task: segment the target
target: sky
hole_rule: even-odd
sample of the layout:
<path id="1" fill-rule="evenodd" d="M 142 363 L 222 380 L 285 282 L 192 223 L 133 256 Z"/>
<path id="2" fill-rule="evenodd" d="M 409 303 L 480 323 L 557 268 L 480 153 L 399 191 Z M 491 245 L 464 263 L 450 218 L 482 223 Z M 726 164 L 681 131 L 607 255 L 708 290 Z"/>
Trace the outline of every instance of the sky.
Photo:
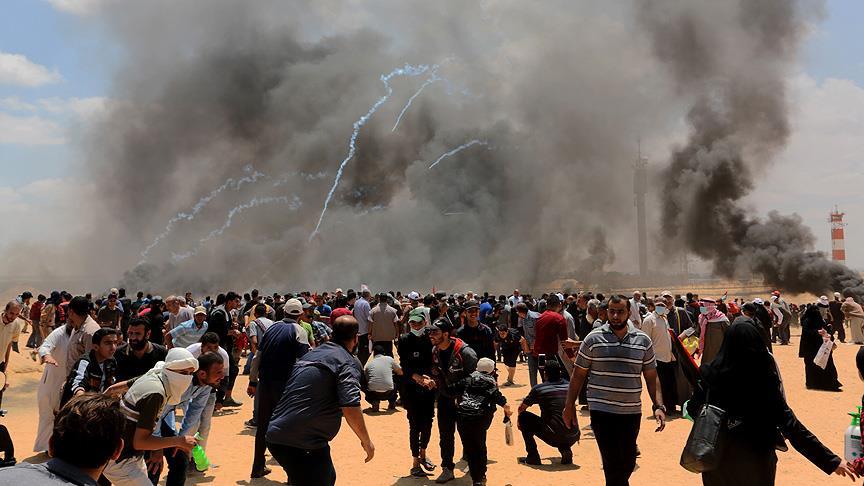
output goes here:
<path id="1" fill-rule="evenodd" d="M 25 221 L 68 209 L 70 186 L 89 184 L 98 185 L 99 181 L 80 181 L 81 151 L 76 142 L 78 130 L 110 103 L 111 77 L 122 55 L 92 16 L 102 0 L 4 0 L 0 5 L 0 169 L 0 216 Z M 818 249 L 829 250 L 827 215 L 836 203 L 847 215 L 847 253 L 851 267 L 864 269 L 864 175 L 858 170 L 864 160 L 864 51 L 861 47 L 860 25 L 864 15 L 864 3 L 859 0 L 828 0 L 824 21 L 815 27 L 807 42 L 800 67 L 790 78 L 793 133 L 788 145 L 769 173 L 760 176 L 757 188 L 747 200 L 760 215 L 771 209 L 798 213 L 816 234 Z M 0 247 L 30 236 L 7 231 L 0 233 Z M 646 154 L 659 164 L 666 154 Z M 36 237 L 51 237 L 47 230 L 36 233 Z"/>

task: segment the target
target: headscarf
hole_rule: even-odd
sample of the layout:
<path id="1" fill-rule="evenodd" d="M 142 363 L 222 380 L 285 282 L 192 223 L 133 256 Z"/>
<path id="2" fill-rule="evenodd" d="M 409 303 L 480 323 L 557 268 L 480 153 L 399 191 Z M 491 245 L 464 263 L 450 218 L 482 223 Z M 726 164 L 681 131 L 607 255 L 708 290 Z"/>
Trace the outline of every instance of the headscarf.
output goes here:
<path id="1" fill-rule="evenodd" d="M 700 368 L 701 374 L 709 389 L 711 402 L 727 408 L 730 413 L 737 415 L 760 415 L 769 411 L 762 409 L 761 404 L 770 402 L 779 388 L 779 377 L 775 363 L 755 326 L 748 322 L 738 322 L 728 329 L 718 354 L 711 363 L 704 365 Z"/>
<path id="2" fill-rule="evenodd" d="M 700 301 L 700 308 L 703 304 L 707 309 L 707 313 L 698 315 L 698 320 L 700 328 L 699 351 L 700 355 L 702 354 L 704 347 L 707 323 L 712 322 L 717 322 L 728 321 L 726 315 L 719 311 L 715 302 L 709 299 L 704 299 Z"/>
<path id="3" fill-rule="evenodd" d="M 176 371 L 191 368 L 198 369 L 198 361 L 186 348 L 178 347 L 168 351 L 165 361 L 159 361 L 153 368 L 136 380 L 124 396 L 125 400 L 132 404 L 136 404 L 142 397 L 155 393 L 165 396 L 165 403 L 170 405 L 179 403 L 182 396 L 191 382 L 192 376 L 176 373 Z"/>

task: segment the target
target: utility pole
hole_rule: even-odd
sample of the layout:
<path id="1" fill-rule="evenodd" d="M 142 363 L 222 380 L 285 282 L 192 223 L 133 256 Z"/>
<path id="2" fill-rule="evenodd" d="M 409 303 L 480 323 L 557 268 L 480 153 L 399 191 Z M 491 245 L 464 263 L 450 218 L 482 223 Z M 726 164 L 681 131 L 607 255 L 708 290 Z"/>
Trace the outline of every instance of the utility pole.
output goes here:
<path id="1" fill-rule="evenodd" d="M 647 166 L 648 162 L 647 157 L 643 157 L 641 153 L 641 140 L 637 140 L 637 160 L 634 166 L 634 188 L 637 223 L 638 249 L 639 273 L 641 278 L 647 277 L 647 243 L 646 202 L 647 180 Z"/>

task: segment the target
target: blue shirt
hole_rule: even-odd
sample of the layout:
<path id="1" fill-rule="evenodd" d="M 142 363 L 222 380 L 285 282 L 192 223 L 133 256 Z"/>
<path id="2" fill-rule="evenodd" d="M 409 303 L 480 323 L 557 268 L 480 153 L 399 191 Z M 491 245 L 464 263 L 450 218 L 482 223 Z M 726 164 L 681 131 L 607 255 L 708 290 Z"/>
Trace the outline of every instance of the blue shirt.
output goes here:
<path id="1" fill-rule="evenodd" d="M 353 310 L 353 314 L 358 323 L 359 330 L 358 335 L 362 336 L 368 334 L 369 330 L 369 323 L 371 319 L 371 307 L 368 301 L 361 297 L 356 300 Z"/>
<path id="2" fill-rule="evenodd" d="M 342 421 L 342 407 L 360 407 L 360 382 L 362 371 L 359 361 L 342 346 L 333 342 L 327 342 L 311 351 L 296 363 L 280 400 L 273 413 L 266 435 L 267 442 L 308 450 L 324 448 L 337 435 Z"/>
<path id="3" fill-rule="evenodd" d="M 170 331 L 169 334 L 171 336 L 174 347 L 187 347 L 200 341 L 201 337 L 208 331 L 208 323 L 205 321 L 199 330 L 193 318 L 180 324 Z"/>
<path id="4" fill-rule="evenodd" d="M 36 486 L 61 485 L 96 486 L 98 483 L 76 466 L 56 457 L 42 464 L 33 464 L 22 462 L 13 467 L 0 469 L 0 485 L 21 485 L 28 484 Z"/>
<path id="5" fill-rule="evenodd" d="M 328 316 L 331 314 L 332 310 L 330 306 L 326 304 L 317 307 L 316 310 L 323 316 Z"/>
<path id="6" fill-rule="evenodd" d="M 479 318 L 481 322 L 485 322 L 485 317 L 489 314 L 493 312 L 493 306 L 487 302 L 483 302 L 479 307 Z"/>
<path id="7" fill-rule="evenodd" d="M 161 420 L 172 429 L 176 431 L 176 417 L 175 415 L 176 407 L 181 407 L 184 413 L 179 432 L 176 433 L 179 436 L 189 435 L 191 431 L 197 430 L 204 410 L 210 395 L 213 391 L 213 387 L 207 385 L 197 384 L 194 379 L 193 382 L 182 395 L 181 400 L 177 406 L 167 406 L 162 415 Z M 161 427 L 155 427 L 153 436 L 161 436 L 159 432 Z"/>

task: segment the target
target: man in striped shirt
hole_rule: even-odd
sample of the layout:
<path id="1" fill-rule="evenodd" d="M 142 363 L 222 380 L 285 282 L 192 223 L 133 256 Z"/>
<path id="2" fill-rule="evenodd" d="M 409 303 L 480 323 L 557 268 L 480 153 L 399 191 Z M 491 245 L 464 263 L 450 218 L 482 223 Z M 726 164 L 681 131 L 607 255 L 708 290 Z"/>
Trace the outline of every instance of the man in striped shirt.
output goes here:
<path id="1" fill-rule="evenodd" d="M 654 405 L 653 410 L 658 424 L 657 433 L 665 428 L 665 412 L 656 369 L 656 360 L 652 343 L 647 335 L 628 322 L 630 304 L 625 296 L 615 295 L 608 300 L 608 322 L 587 335 L 580 347 L 570 384 L 563 414 L 564 422 L 567 427 L 578 427 L 575 401 L 588 376 L 587 397 L 590 409 L 591 424 L 601 455 L 607 486 L 626 486 L 635 467 L 637 452 L 636 440 L 638 436 L 641 419 L 642 374 Z"/>

